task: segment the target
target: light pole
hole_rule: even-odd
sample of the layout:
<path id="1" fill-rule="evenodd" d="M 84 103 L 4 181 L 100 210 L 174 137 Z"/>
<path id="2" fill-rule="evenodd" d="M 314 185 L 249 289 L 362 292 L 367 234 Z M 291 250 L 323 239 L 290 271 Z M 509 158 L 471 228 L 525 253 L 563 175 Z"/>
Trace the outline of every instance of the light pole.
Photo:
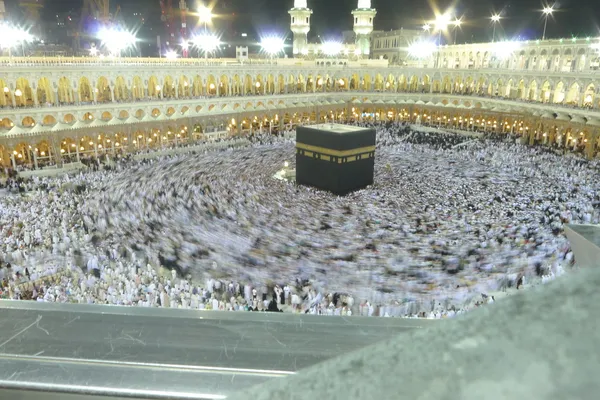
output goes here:
<path id="1" fill-rule="evenodd" d="M 545 40 L 546 31 L 547 25 L 548 17 L 552 15 L 553 11 L 554 11 L 553 6 L 546 6 L 542 11 L 542 12 L 544 16 L 544 26 L 542 40 Z"/>
<path id="2" fill-rule="evenodd" d="M 499 14 L 496 14 L 492 15 L 491 19 L 493 27 L 493 35 L 492 42 L 495 42 L 495 36 L 496 28 L 496 24 L 499 23 L 499 22 L 501 18 Z"/>
<path id="3" fill-rule="evenodd" d="M 450 22 L 451 17 L 449 12 L 438 15 L 435 20 L 435 28 L 438 32 L 438 57 L 437 63 L 439 69 L 440 66 L 441 55 L 442 37 L 442 31 L 446 31 L 448 26 Z"/>
<path id="4" fill-rule="evenodd" d="M 458 30 L 461 26 L 462 22 L 460 18 L 456 18 L 453 22 L 454 30 L 454 39 L 453 44 L 456 45 L 457 37 L 457 32 Z"/>
<path id="5" fill-rule="evenodd" d="M 208 25 L 212 20 L 213 15 L 212 14 L 211 9 L 205 6 L 200 6 L 198 12 L 199 18 L 199 22 L 204 24 L 204 38 L 208 37 Z M 205 60 L 209 59 L 208 58 L 208 51 L 205 51 Z"/>

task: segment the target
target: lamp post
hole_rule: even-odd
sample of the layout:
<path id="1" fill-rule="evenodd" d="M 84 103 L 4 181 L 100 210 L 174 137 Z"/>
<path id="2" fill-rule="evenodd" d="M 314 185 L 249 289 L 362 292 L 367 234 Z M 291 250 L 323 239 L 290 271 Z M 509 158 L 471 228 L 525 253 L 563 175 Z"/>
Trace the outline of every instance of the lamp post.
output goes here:
<path id="1" fill-rule="evenodd" d="M 260 44 L 262 49 L 270 56 L 271 62 L 274 56 L 279 54 L 284 51 L 285 44 L 283 39 L 278 37 L 267 37 L 262 39 Z"/>
<path id="2" fill-rule="evenodd" d="M 553 11 L 554 11 L 553 6 L 546 6 L 542 11 L 542 12 L 544 16 L 544 24 L 542 40 L 545 40 L 546 31 L 547 25 L 548 17 L 552 15 Z"/>
<path id="3" fill-rule="evenodd" d="M 499 23 L 499 22 L 501 18 L 499 14 L 496 14 L 492 15 L 491 19 L 493 27 L 493 35 L 492 42 L 495 42 L 495 36 L 496 28 L 496 24 Z"/>
<path id="4" fill-rule="evenodd" d="M 198 8 L 199 22 L 204 24 L 204 36 L 206 39 L 209 35 L 208 34 L 208 25 L 212 20 L 213 15 L 212 14 L 211 9 L 205 6 L 202 6 Z M 208 51 L 205 50 L 205 60 L 209 59 L 208 58 Z"/>
<path id="5" fill-rule="evenodd" d="M 446 31 L 451 19 L 449 11 L 445 13 L 438 15 L 435 20 L 435 28 L 438 32 L 438 50 L 437 65 L 439 69 L 441 57 L 442 35 L 442 31 Z"/>
<path id="6" fill-rule="evenodd" d="M 462 22 L 460 18 L 456 18 L 453 22 L 454 30 L 454 37 L 453 44 L 456 45 L 457 39 L 457 32 L 458 30 L 461 26 Z"/>

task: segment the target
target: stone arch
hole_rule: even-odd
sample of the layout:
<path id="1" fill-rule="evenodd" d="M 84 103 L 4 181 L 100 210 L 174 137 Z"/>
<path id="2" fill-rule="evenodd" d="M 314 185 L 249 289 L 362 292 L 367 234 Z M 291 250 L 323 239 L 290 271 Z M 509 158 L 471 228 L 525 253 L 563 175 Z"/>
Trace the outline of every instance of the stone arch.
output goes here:
<path id="1" fill-rule="evenodd" d="M 464 83 L 463 93 L 470 94 L 474 91 L 474 86 L 475 86 L 473 77 L 469 75 L 465 80 Z"/>
<path id="2" fill-rule="evenodd" d="M 544 102 L 542 103 L 547 103 L 551 101 L 552 87 L 550 81 L 546 80 L 542 85 L 540 89 L 540 97 L 539 101 Z"/>
<path id="3" fill-rule="evenodd" d="M 397 91 L 396 90 L 396 84 L 394 75 L 390 73 L 391 74 L 388 74 L 385 84 L 385 90 L 391 92 Z"/>
<path id="4" fill-rule="evenodd" d="M 566 94 L 565 99 L 565 103 L 570 105 L 574 105 L 576 106 L 579 104 L 580 100 L 581 85 L 577 82 L 574 82 L 569 88 L 568 92 Z"/>
<path id="5" fill-rule="evenodd" d="M 368 91 L 370 91 L 372 88 L 372 80 L 370 75 L 369 74 L 365 74 L 363 80 L 363 90 Z"/>
<path id="6" fill-rule="evenodd" d="M 284 94 L 286 91 L 285 79 L 284 75 L 280 74 L 279 74 L 277 78 L 277 86 L 275 90 L 277 94 Z"/>
<path id="7" fill-rule="evenodd" d="M 63 116 L 63 122 L 67 124 L 71 124 L 75 122 L 76 122 L 76 117 L 72 114 L 68 113 Z"/>
<path id="8" fill-rule="evenodd" d="M 203 95 L 203 83 L 202 78 L 198 75 L 197 75 L 193 78 L 192 93 L 193 97 L 198 97 Z"/>
<path id="9" fill-rule="evenodd" d="M 125 80 L 124 76 L 118 76 L 115 80 L 114 91 L 114 100 L 118 102 L 130 100 L 130 93 Z"/>
<path id="10" fill-rule="evenodd" d="M 107 111 L 104 111 L 101 115 L 101 120 L 105 121 L 106 122 L 110 121 L 113 117 L 111 113 Z"/>
<path id="11" fill-rule="evenodd" d="M 461 77 L 460 76 L 456 76 L 454 79 L 453 84 L 453 92 L 458 92 L 456 93 L 462 94 L 464 89 L 464 84 Z"/>
<path id="12" fill-rule="evenodd" d="M 592 107 L 594 103 L 595 97 L 595 85 L 593 84 L 589 84 L 586 88 L 583 94 L 583 106 L 588 107 Z"/>
<path id="13" fill-rule="evenodd" d="M 513 84 L 513 78 L 509 79 L 501 95 L 507 98 L 512 98 Z"/>
<path id="14" fill-rule="evenodd" d="M 21 77 L 16 80 L 16 88 L 14 92 L 15 102 L 18 107 L 30 107 L 34 105 L 33 92 L 28 80 L 25 78 Z"/>
<path id="15" fill-rule="evenodd" d="M 52 87 L 48 78 L 43 77 L 38 80 L 37 87 L 37 94 L 38 104 L 54 104 L 54 96 L 53 92 Z"/>
<path id="16" fill-rule="evenodd" d="M 96 95 L 98 103 L 107 103 L 112 102 L 112 97 L 111 90 L 109 82 L 107 78 L 103 76 L 98 78 L 96 89 Z"/>
<path id="17" fill-rule="evenodd" d="M 239 75 L 235 74 L 232 79 L 232 94 L 235 95 L 239 95 L 243 93 L 243 89 L 242 80 Z"/>
<path id="18" fill-rule="evenodd" d="M 134 76 L 133 80 L 132 89 L 132 96 L 133 100 L 138 100 L 143 99 L 147 96 L 145 96 L 145 91 L 144 84 L 142 78 L 138 76 Z"/>
<path id="19" fill-rule="evenodd" d="M 375 91 L 383 91 L 384 89 L 384 85 L 383 76 L 379 73 L 378 73 L 375 78 L 375 80 L 374 87 Z"/>
<path id="20" fill-rule="evenodd" d="M 161 111 L 157 108 L 153 108 L 151 111 L 151 116 L 154 118 L 156 118 L 160 116 L 161 115 Z"/>
<path id="21" fill-rule="evenodd" d="M 214 75 L 211 74 L 207 76 L 206 85 L 207 95 L 216 95 L 217 93 L 217 83 L 216 79 Z"/>
<path id="22" fill-rule="evenodd" d="M 275 83 L 275 79 L 273 75 L 271 73 L 267 75 L 266 82 L 265 92 L 269 94 L 273 94 L 276 92 Z"/>
<path id="23" fill-rule="evenodd" d="M 314 91 L 315 85 L 313 75 L 308 75 L 306 79 L 306 92 L 309 93 Z"/>
<path id="24" fill-rule="evenodd" d="M 228 96 L 230 91 L 230 86 L 229 79 L 226 75 L 222 75 L 219 79 L 219 92 L 220 96 Z"/>
<path id="25" fill-rule="evenodd" d="M 538 96 L 538 84 L 536 80 L 532 80 L 530 83 L 529 87 L 529 91 L 528 98 L 530 101 L 539 101 Z"/>
<path id="26" fill-rule="evenodd" d="M 425 74 L 422 79 L 422 88 L 424 92 L 429 92 L 430 90 L 430 79 L 429 75 Z"/>
<path id="27" fill-rule="evenodd" d="M 246 95 L 254 93 L 253 81 L 251 76 L 248 74 L 246 74 L 244 78 L 243 89 L 243 94 Z"/>
<path id="28" fill-rule="evenodd" d="M 45 115 L 42 121 L 42 125 L 45 126 L 52 126 L 56 124 L 57 122 L 56 118 L 54 116 L 50 115 Z"/>
<path id="29" fill-rule="evenodd" d="M 168 107 L 165 114 L 170 117 L 171 116 L 176 112 L 174 107 Z"/>
<path id="30" fill-rule="evenodd" d="M 86 112 L 83 116 L 82 121 L 85 122 L 90 122 L 94 120 L 94 115 L 90 112 Z"/>
<path id="31" fill-rule="evenodd" d="M 554 90 L 554 93 L 552 102 L 555 103 L 562 103 L 565 99 L 565 85 L 563 81 L 559 81 L 556 86 Z"/>
<path id="32" fill-rule="evenodd" d="M 163 86 L 163 94 L 162 92 L 163 98 L 167 99 L 176 98 L 176 89 L 174 80 L 172 76 L 168 75 L 166 75 L 164 79 Z"/>
<path id="33" fill-rule="evenodd" d="M 0 94 L 1 92 L 0 101 L 0 107 L 8 107 L 8 106 L 12 107 L 13 95 L 13 94 L 8 85 L 6 81 L 0 77 Z"/>
<path id="34" fill-rule="evenodd" d="M 349 88 L 351 90 L 358 90 L 359 88 L 360 80 L 358 74 L 353 74 L 350 79 Z"/>
<path id="35" fill-rule="evenodd" d="M 442 89 L 441 93 L 451 93 L 452 88 L 452 84 L 450 76 L 447 75 L 443 77 L 442 84 Z"/>
<path id="36" fill-rule="evenodd" d="M 519 99 L 524 99 L 526 96 L 526 87 L 524 79 L 521 79 L 517 85 L 516 92 L 516 98 Z"/>
<path id="37" fill-rule="evenodd" d="M 147 92 L 149 97 L 152 98 L 160 98 L 161 94 L 161 86 L 159 85 L 159 81 L 157 77 L 153 75 L 148 78 Z"/>
<path id="38" fill-rule="evenodd" d="M 22 127 L 26 127 L 29 128 L 35 126 L 36 122 L 31 116 L 27 116 L 22 119 L 21 124 Z"/>
<path id="39" fill-rule="evenodd" d="M 121 120 L 126 120 L 131 115 L 125 110 L 121 110 L 119 113 L 118 118 Z"/>
<path id="40" fill-rule="evenodd" d="M 11 128 L 14 127 L 14 122 L 10 119 L 6 117 L 0 119 L 0 128 L 7 130 L 13 129 Z"/>
<path id="41" fill-rule="evenodd" d="M 265 92 L 265 83 L 263 77 L 259 74 L 256 78 L 254 83 L 253 92 L 255 94 L 264 94 Z"/>
<path id="42" fill-rule="evenodd" d="M 190 98 L 191 96 L 191 86 L 188 77 L 184 75 L 179 76 L 178 85 L 178 98 Z"/>
<path id="43" fill-rule="evenodd" d="M 79 100 L 85 103 L 89 103 L 93 101 L 93 96 L 92 87 L 87 77 L 82 77 L 79 79 L 78 90 Z"/>

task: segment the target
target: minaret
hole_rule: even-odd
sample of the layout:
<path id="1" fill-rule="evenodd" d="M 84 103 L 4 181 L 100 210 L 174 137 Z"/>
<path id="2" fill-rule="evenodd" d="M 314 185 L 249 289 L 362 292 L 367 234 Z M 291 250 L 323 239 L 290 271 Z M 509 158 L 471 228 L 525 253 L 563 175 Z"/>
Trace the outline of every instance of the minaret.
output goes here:
<path id="1" fill-rule="evenodd" d="M 362 56 L 368 56 L 370 53 L 370 36 L 373 30 L 373 22 L 374 18 L 377 13 L 376 9 L 371 8 L 371 0 L 358 0 L 358 7 L 352 13 L 354 17 L 354 31 L 356 35 L 356 42 L 357 48 Z"/>
<path id="2" fill-rule="evenodd" d="M 294 7 L 289 12 L 291 19 L 291 29 L 293 33 L 293 56 L 308 54 L 308 47 L 307 34 L 310 30 L 310 17 L 313 11 L 307 7 L 307 0 L 294 0 Z"/>

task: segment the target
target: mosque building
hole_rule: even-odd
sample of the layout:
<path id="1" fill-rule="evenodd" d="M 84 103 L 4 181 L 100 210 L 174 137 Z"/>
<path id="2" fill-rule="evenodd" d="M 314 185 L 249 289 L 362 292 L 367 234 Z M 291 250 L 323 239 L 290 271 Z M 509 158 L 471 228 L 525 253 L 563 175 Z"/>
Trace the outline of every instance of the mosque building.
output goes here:
<path id="1" fill-rule="evenodd" d="M 312 13 L 308 0 L 294 0 L 290 14 L 294 58 L 277 57 L 246 60 L 237 59 L 106 57 L 0 57 L 0 165 L 16 167 L 27 165 L 62 164 L 88 157 L 102 157 L 223 137 L 295 128 L 302 125 L 349 119 L 410 121 L 454 129 L 519 134 L 525 143 L 541 143 L 568 148 L 585 147 L 585 153 L 590 159 L 600 153 L 600 41 L 596 38 L 579 38 L 438 45 L 432 36 L 413 30 L 373 31 L 376 12 L 370 0 L 357 0 L 357 7 L 352 13 L 355 31 L 342 42 L 310 43 L 308 39 Z"/>
<path id="2" fill-rule="evenodd" d="M 294 6 L 289 12 L 291 19 L 291 30 L 293 34 L 293 54 L 295 58 L 318 58 L 321 56 L 344 56 L 348 58 L 369 58 L 370 54 L 371 41 L 370 38 L 373 31 L 374 19 L 377 13 L 376 9 L 371 7 L 371 0 L 359 0 L 356 9 L 351 12 L 354 18 L 354 30 L 355 43 L 349 43 L 334 42 L 308 43 L 308 34 L 310 31 L 310 21 L 313 11 L 308 6 L 307 0 L 294 0 Z"/>

